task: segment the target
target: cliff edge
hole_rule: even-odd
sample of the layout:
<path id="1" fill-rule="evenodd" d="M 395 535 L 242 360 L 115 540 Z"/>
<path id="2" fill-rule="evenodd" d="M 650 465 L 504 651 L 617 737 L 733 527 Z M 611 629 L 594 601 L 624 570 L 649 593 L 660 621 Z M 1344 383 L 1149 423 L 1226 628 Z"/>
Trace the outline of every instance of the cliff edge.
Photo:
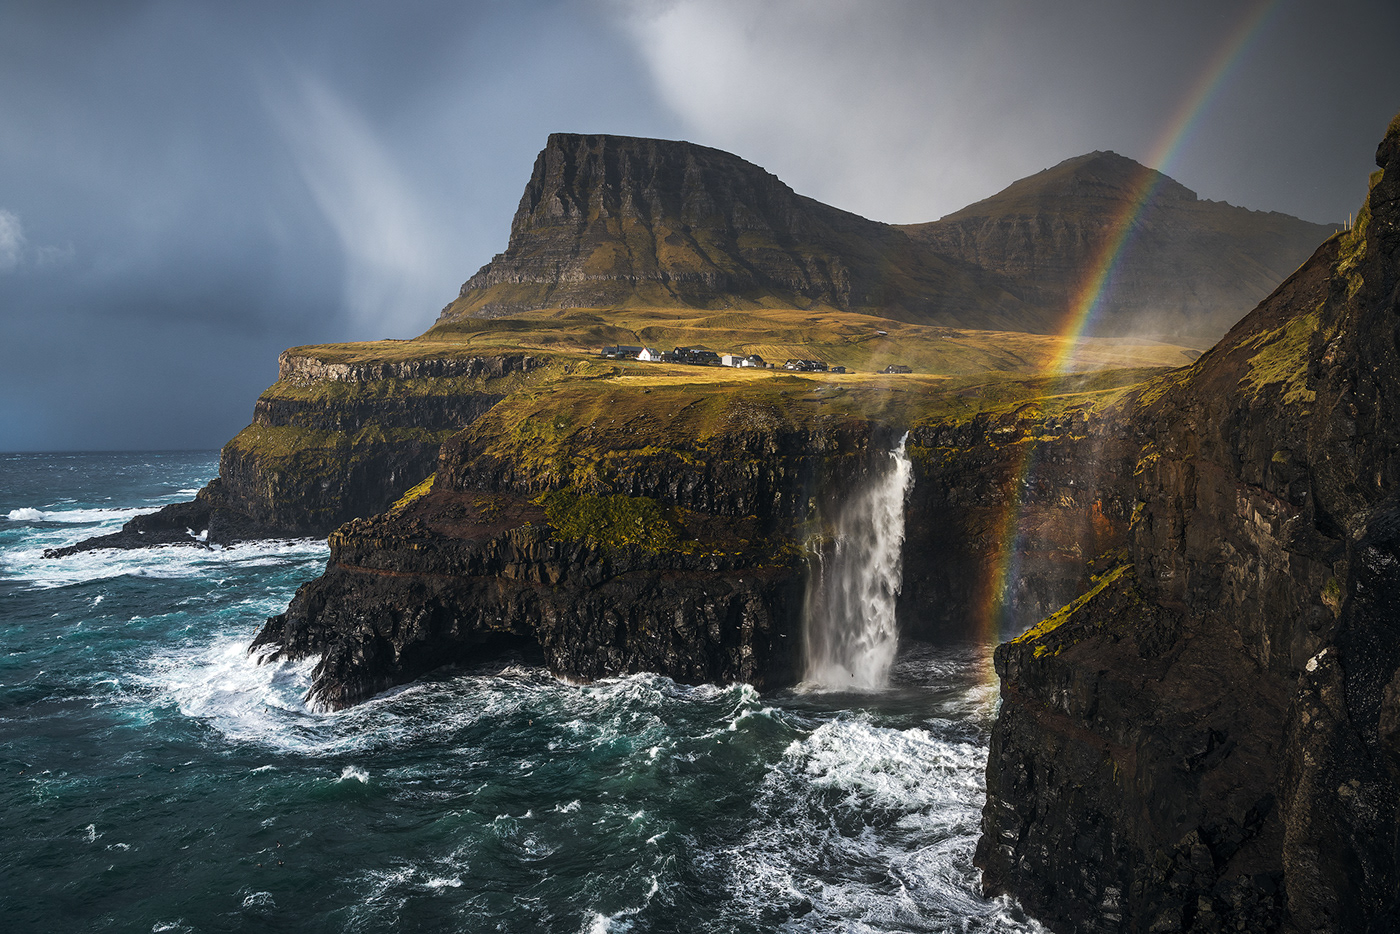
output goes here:
<path id="1" fill-rule="evenodd" d="M 1383 931 L 1400 923 L 1396 844 L 1400 795 L 1400 413 L 1393 402 L 1400 397 L 1400 122 L 1397 116 L 1379 147 L 1370 192 L 1354 229 L 1332 239 L 1189 370 L 1165 375 L 1142 391 L 1134 418 L 1146 438 L 1135 465 L 1135 504 L 1125 558 L 1077 600 L 995 654 L 1003 698 L 988 765 L 988 795 L 977 857 L 987 891 L 1015 893 L 1033 913 L 1060 931 Z"/>

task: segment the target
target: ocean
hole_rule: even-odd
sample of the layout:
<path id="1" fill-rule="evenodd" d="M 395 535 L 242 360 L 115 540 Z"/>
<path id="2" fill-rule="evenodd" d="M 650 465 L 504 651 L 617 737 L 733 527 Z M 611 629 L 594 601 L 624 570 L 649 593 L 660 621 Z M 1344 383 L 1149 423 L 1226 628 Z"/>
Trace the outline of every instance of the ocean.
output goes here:
<path id="1" fill-rule="evenodd" d="M 221 548 L 169 547 L 44 560 L 42 550 L 115 529 L 132 515 L 187 498 L 217 473 L 217 452 L 0 455 L 0 926 L 11 932 L 380 932 L 1017 932 L 1042 930 L 1007 899 L 983 900 L 971 861 L 984 794 L 983 772 L 996 692 L 979 675 L 977 645 L 901 645 L 888 690 L 859 694 L 783 691 L 761 694 L 747 686 L 685 686 L 650 674 L 571 685 L 523 662 L 442 671 L 347 711 L 320 714 L 302 704 L 313 663 L 259 665 L 245 650 L 266 617 L 282 610 L 299 584 L 320 574 L 328 554 L 324 541 L 272 541 Z"/>

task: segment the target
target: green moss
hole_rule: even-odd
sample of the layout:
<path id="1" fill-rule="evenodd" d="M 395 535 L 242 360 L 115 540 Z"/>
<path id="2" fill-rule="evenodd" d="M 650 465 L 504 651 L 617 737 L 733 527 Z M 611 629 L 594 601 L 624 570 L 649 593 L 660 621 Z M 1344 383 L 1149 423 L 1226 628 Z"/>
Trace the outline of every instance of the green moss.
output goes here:
<path id="1" fill-rule="evenodd" d="M 586 540 L 604 548 L 636 547 L 652 553 L 683 550 L 676 520 L 652 498 L 620 495 L 598 496 L 567 490 L 557 490 L 542 495 L 535 501 L 544 507 L 546 518 L 557 537 L 570 541 Z"/>
<path id="2" fill-rule="evenodd" d="M 415 501 L 428 494 L 432 489 L 435 482 L 436 474 L 434 473 L 407 491 L 391 508 L 391 512 L 400 513 Z"/>
<path id="3" fill-rule="evenodd" d="M 1377 170 L 1370 175 L 1369 181 L 1368 194 L 1357 214 L 1352 228 L 1341 235 L 1336 273 L 1348 281 L 1347 298 L 1352 298 L 1364 283 L 1359 268 L 1367 253 L 1366 231 L 1370 220 L 1369 210 L 1370 200 L 1369 191 L 1374 189 L 1383 178 L 1383 170 Z"/>
<path id="4" fill-rule="evenodd" d="M 1332 611 L 1334 617 L 1340 617 L 1343 600 L 1343 590 L 1340 582 L 1336 577 L 1332 577 L 1327 582 L 1320 595 L 1322 603 Z"/>
<path id="5" fill-rule="evenodd" d="M 1280 397 L 1285 404 L 1308 403 L 1315 401 L 1316 393 L 1307 386 L 1306 374 L 1310 357 L 1309 350 L 1311 338 L 1320 325 L 1320 314 L 1316 311 L 1294 318 L 1282 327 L 1253 338 L 1245 346 L 1258 346 L 1259 350 L 1248 360 L 1249 370 L 1239 383 L 1257 395 L 1267 387 L 1282 385 Z"/>
<path id="6" fill-rule="evenodd" d="M 1131 565 L 1123 564 L 1092 579 L 1094 585 L 1085 593 L 1011 642 L 1012 644 L 1037 643 L 1033 650 L 1034 657 L 1039 658 L 1049 655 L 1053 656 L 1074 645 L 1077 640 L 1068 639 L 1056 641 L 1053 645 L 1045 639 L 1065 623 L 1080 609 L 1096 596 L 1130 570 Z"/>

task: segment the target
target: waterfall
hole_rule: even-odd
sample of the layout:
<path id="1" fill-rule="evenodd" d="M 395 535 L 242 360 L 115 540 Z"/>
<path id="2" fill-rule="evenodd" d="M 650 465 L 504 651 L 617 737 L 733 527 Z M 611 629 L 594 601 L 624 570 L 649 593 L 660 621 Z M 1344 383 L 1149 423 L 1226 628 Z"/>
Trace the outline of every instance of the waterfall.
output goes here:
<path id="1" fill-rule="evenodd" d="M 895 606 L 902 582 L 901 548 L 904 538 L 906 497 L 912 481 L 912 469 L 906 451 L 907 433 L 872 473 L 866 486 L 844 504 L 836 518 L 834 543 L 827 554 L 818 553 L 807 591 L 805 630 L 805 681 L 828 689 L 876 690 L 885 686 L 897 649 Z"/>

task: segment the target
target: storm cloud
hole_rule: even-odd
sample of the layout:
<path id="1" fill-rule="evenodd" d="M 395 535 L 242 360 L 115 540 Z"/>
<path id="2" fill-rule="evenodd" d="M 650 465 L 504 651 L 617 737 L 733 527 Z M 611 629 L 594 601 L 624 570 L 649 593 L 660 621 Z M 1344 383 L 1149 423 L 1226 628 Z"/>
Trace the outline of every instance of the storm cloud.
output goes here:
<path id="1" fill-rule="evenodd" d="M 834 2 L 830 0 L 360 3 L 17 2 L 0 9 L 0 450 L 217 447 L 247 422 L 256 394 L 275 377 L 276 353 L 293 344 L 419 334 L 474 271 L 501 249 L 534 156 L 552 130 L 689 138 L 757 161 L 802 192 L 882 221 L 931 220 L 1066 157 L 1099 148 L 1152 159 L 1212 57 L 1257 4 Z M 1359 204 L 1374 145 L 1400 98 L 1387 44 L 1400 32 L 1400 11 L 1392 2 L 1317 4 L 1271 3 L 1260 29 L 1164 168 L 1203 196 L 1335 222 Z"/>

